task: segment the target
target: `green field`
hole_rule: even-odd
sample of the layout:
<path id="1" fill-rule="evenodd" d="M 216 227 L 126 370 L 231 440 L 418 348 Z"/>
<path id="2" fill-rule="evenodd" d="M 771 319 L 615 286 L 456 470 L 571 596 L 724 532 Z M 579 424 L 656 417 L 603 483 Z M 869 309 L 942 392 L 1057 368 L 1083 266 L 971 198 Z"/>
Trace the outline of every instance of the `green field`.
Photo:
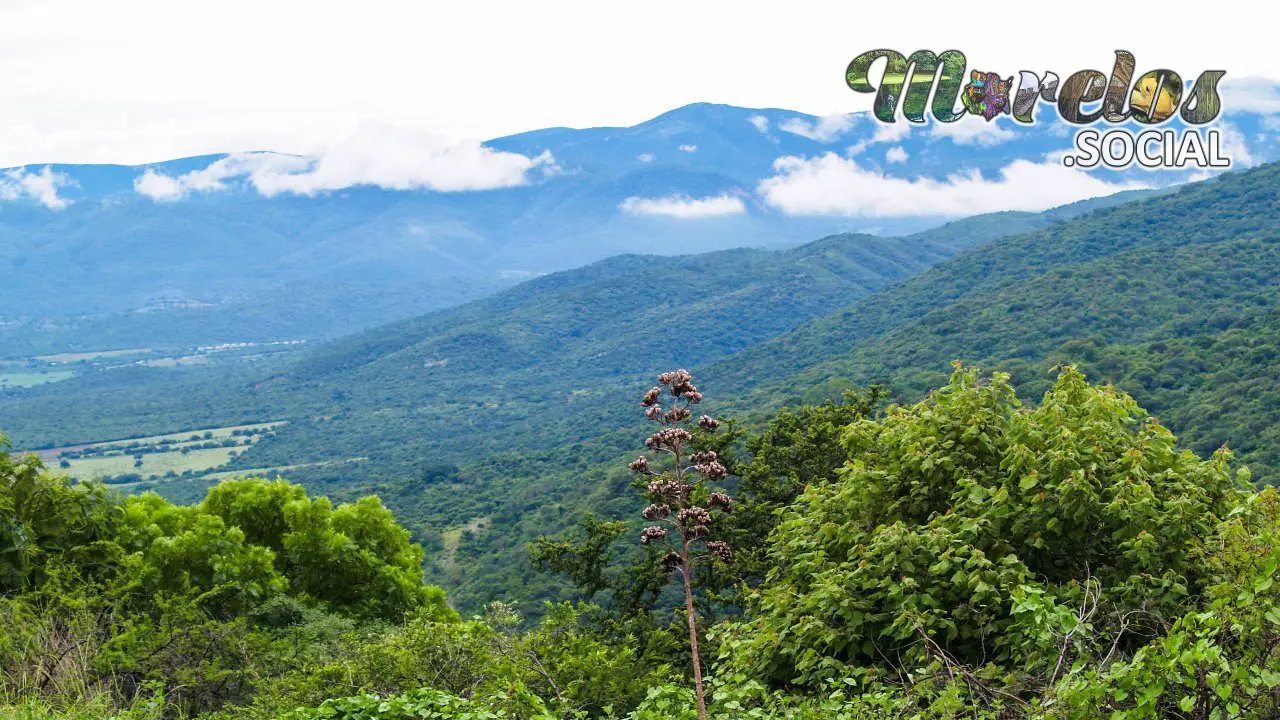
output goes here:
<path id="1" fill-rule="evenodd" d="M 239 479 L 249 477 L 257 477 L 272 478 L 295 470 L 321 468 L 350 463 L 357 463 L 367 461 L 366 457 L 353 457 L 348 459 L 266 467 L 216 472 L 202 475 L 199 479 L 216 481 L 230 479 Z"/>
<path id="2" fill-rule="evenodd" d="M 72 477 L 85 480 L 137 474 L 146 480 L 171 474 L 202 474 L 226 465 L 233 457 L 261 439 L 262 433 L 285 424 L 280 421 L 178 432 L 141 438 L 111 441 L 36 451 L 47 464 L 57 466 Z M 220 443 L 230 439 L 237 441 L 235 446 L 206 447 L 211 443 Z M 256 433 L 246 435 L 246 430 Z"/>
<path id="3" fill-rule="evenodd" d="M 482 533 L 490 527 L 490 517 L 478 517 L 460 527 L 449 528 L 442 533 L 442 538 L 444 549 L 439 562 L 442 568 L 449 569 L 455 567 L 458 550 L 462 542 L 464 533 Z"/>
<path id="4" fill-rule="evenodd" d="M 56 371 L 24 371 L 0 372 L 0 388 L 24 388 L 68 379 L 74 375 L 73 371 L 60 370 Z"/>
<path id="5" fill-rule="evenodd" d="M 213 448 L 207 449 L 190 450 L 185 454 L 178 452 L 147 454 L 142 456 L 142 466 L 135 466 L 135 456 L 126 454 L 70 460 L 65 472 L 78 479 L 94 479 L 136 473 L 145 477 L 162 476 L 169 472 L 180 474 L 188 470 L 198 473 L 225 465 L 231 460 L 233 454 L 244 448 Z"/>
<path id="6" fill-rule="evenodd" d="M 64 364 L 102 359 L 106 359 L 145 354 L 152 351 L 147 348 L 138 348 L 134 349 L 128 349 L 82 352 L 83 353 L 66 353 L 38 356 L 34 359 L 44 362 Z"/>

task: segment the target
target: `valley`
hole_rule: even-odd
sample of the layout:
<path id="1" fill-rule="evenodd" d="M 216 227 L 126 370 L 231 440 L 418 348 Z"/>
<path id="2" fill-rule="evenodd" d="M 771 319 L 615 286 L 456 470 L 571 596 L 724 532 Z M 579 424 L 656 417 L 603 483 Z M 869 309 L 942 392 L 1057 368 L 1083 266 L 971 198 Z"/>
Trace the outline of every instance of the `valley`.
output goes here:
<path id="1" fill-rule="evenodd" d="M 1280 720 L 1280 76 L 1269 25 L 1255 7 L 1020 4 L 1016 6 L 474 3 L 1 2 L 0 159 L 0 720 Z"/>
<path id="2" fill-rule="evenodd" d="M 526 542 L 588 505 L 606 513 L 627 513 L 625 464 L 639 424 L 627 401 L 645 377 L 673 364 L 706 369 L 710 411 L 740 416 L 748 427 L 774 408 L 838 399 L 844 390 L 881 380 L 875 373 L 831 372 L 778 386 L 793 371 L 807 367 L 809 342 L 820 352 L 839 352 L 842 328 L 859 299 L 899 322 L 911 322 L 914 312 L 892 299 L 905 288 L 947 268 L 967 278 L 984 249 L 1078 223 L 1096 222 L 1112 207 L 1129 207 L 1150 195 L 1126 194 L 1037 213 L 984 214 L 897 239 L 846 234 L 779 251 L 740 250 L 671 258 L 631 255 L 533 279 L 482 300 L 326 343 L 296 346 L 266 360 L 171 367 L 136 365 L 112 372 L 89 373 L 60 384 L 9 392 L 0 400 L 0 421 L 20 447 L 71 446 L 145 432 L 160 438 L 184 428 L 233 427 L 250 423 L 285 422 L 247 446 L 204 449 L 186 465 L 161 466 L 126 485 L 129 490 L 154 489 L 179 502 L 198 501 L 212 483 L 231 477 L 280 474 L 338 498 L 376 491 L 428 548 L 431 576 L 465 607 L 517 592 L 530 603 L 561 596 L 561 590 L 525 562 Z M 769 391 L 735 396 L 733 367 L 752 368 L 751 382 Z M 945 376 L 949 359 L 937 359 L 912 377 Z M 109 466 L 114 473 L 133 474 L 124 453 Z M 948 295 L 932 285 L 920 303 L 942 302 Z M 890 377 L 898 397 L 911 398 L 912 385 Z"/>
<path id="3" fill-rule="evenodd" d="M 503 270 L 498 284 L 424 285 L 420 294 L 382 278 L 336 287 L 353 292 L 340 303 L 318 302 L 312 293 L 270 294 L 225 306 L 179 303 L 147 312 L 54 323 L 47 333 L 20 332 L 25 345 L 5 346 L 0 424 L 17 449 L 99 447 L 86 456 L 58 458 L 77 478 L 101 477 L 127 492 L 154 490 L 177 502 L 196 502 L 221 479 L 278 474 L 339 499 L 377 492 L 428 551 L 427 568 L 461 608 L 513 596 L 533 604 L 564 597 L 565 589 L 527 564 L 527 542 L 589 507 L 612 517 L 629 513 L 625 464 L 641 422 L 630 411 L 635 390 L 658 371 L 684 365 L 699 371 L 709 395 L 707 410 L 753 427 L 779 409 L 837 401 L 846 390 L 881 383 L 902 403 L 945 381 L 953 360 L 1008 371 L 1025 398 L 1044 392 L 1057 365 L 1073 363 L 1095 380 L 1120 382 L 1202 454 L 1228 442 L 1264 482 L 1280 467 L 1270 429 L 1280 405 L 1271 389 L 1275 296 L 1270 219 L 1277 215 L 1275 165 L 1189 185 L 1121 193 L 1043 211 L 982 214 L 899 236 L 847 232 L 794 242 L 804 224 L 790 225 L 783 246 L 665 255 L 626 253 L 555 273 Z M 269 424 L 270 432 L 165 446 L 166 437 Z M 380 296 L 442 305 L 398 320 L 378 325 L 374 319 L 390 308 Z M 90 326 L 110 331 L 92 347 L 63 340 Z M 325 330 L 285 336 L 293 317 Z M 654 126 L 671 129 L 693 116 L 676 115 Z M 156 332 L 172 332 L 168 344 L 150 342 Z M 722 121 L 750 123 L 727 110 Z M 463 287 L 478 297 L 459 304 Z M 281 212 L 304 212 L 301 200 Z"/>

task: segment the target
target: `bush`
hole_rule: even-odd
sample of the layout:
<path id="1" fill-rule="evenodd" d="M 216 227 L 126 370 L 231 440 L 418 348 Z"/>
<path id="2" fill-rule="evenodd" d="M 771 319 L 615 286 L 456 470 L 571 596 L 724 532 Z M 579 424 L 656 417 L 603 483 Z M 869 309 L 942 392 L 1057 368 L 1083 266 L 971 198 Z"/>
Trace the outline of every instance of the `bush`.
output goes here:
<path id="1" fill-rule="evenodd" d="M 982 384 L 976 372 L 958 367 L 949 384 L 915 406 L 891 408 L 885 419 L 856 421 L 844 436 L 850 460 L 837 481 L 817 484 L 801 497 L 771 538 L 774 569 L 753 601 L 752 620 L 737 629 L 729 646 L 731 666 L 753 678 L 817 688 L 832 678 L 882 679 L 930 665 L 980 667 L 1056 681 L 1091 623 L 1110 623 L 1132 611 L 1140 614 L 1132 622 L 1149 635 L 1159 630 L 1157 619 L 1183 613 L 1211 578 L 1194 562 L 1196 550 L 1242 497 L 1224 449 L 1205 462 L 1177 448 L 1173 435 L 1122 393 L 1089 385 L 1075 369 L 1065 367 L 1039 407 L 1022 410 L 1003 373 Z M 1118 648 L 1128 652 L 1139 642 L 1132 626 Z"/>

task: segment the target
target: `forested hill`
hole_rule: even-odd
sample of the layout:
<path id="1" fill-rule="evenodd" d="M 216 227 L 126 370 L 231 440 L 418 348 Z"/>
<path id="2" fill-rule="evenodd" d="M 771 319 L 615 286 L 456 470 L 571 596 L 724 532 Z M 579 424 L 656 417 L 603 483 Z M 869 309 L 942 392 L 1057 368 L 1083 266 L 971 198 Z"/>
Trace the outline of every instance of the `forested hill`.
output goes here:
<path id="1" fill-rule="evenodd" d="M 505 596 L 534 601 L 556 595 L 548 577 L 536 578 L 527 561 L 526 543 L 584 505 L 624 513 L 626 480 L 616 460 L 636 447 L 635 392 L 657 372 L 672 366 L 706 366 L 845 306 L 946 259 L 1005 235 L 1023 233 L 1135 198 L 1130 194 L 1080 203 L 1040 214 L 1002 213 L 973 217 L 901 239 L 842 234 L 783 251 L 739 250 L 683 257 L 627 256 L 540 278 L 471 304 L 373 330 L 316 349 L 297 365 L 177 368 L 141 367 L 95 371 L 56 384 L 5 392 L 0 399 L 0 424 L 21 448 L 48 447 L 251 423 L 287 422 L 240 451 L 222 473 L 280 474 L 341 498 L 376 491 L 430 548 L 435 577 L 464 608 Z M 845 381 L 790 386 L 763 399 L 764 404 L 818 402 L 838 395 Z M 130 488 L 157 487 L 172 498 L 198 500 L 206 486 L 194 475 Z M 709 412 L 732 407 L 723 382 L 708 377 Z M 762 383 L 782 371 L 760 366 Z"/>
<path id="2" fill-rule="evenodd" d="M 742 407 L 776 398 L 781 388 L 882 382 L 907 399 L 944 377 L 953 359 L 1012 370 L 1016 382 L 1036 391 L 1047 387 L 1050 369 L 1057 363 L 1075 362 L 1095 380 L 1117 382 L 1202 453 L 1228 441 L 1260 478 L 1275 481 L 1280 458 L 1275 428 L 1280 419 L 1280 370 L 1277 342 L 1280 258 L 1280 166 L 1274 164 L 1188 186 L 1171 194 L 1100 210 L 1086 217 L 988 243 L 913 278 L 708 368 L 703 375 L 723 393 L 742 396 Z"/>
<path id="3" fill-rule="evenodd" d="M 484 454 L 527 449 L 533 441 L 532 424 L 568 423 L 551 433 L 555 441 L 578 439 L 618 425 L 628 403 L 620 401 L 640 378 L 673 364 L 705 364 L 766 340 L 1000 235 L 1024 231 L 1129 198 L 1130 194 L 1081 202 L 1039 214 L 1008 212 L 976 216 L 903 238 L 840 234 L 786 250 L 736 250 L 676 257 L 627 255 L 535 279 L 466 305 L 373 329 L 311 350 L 291 368 L 265 370 L 115 369 L 24 391 L 8 391 L 0 402 L 0 424 L 20 448 L 52 447 L 252 421 L 289 421 L 289 427 L 245 452 L 235 463 L 239 468 L 265 468 L 358 457 L 397 458 L 397 462 L 463 462 Z M 679 319 L 678 343 L 671 342 L 671 327 Z"/>

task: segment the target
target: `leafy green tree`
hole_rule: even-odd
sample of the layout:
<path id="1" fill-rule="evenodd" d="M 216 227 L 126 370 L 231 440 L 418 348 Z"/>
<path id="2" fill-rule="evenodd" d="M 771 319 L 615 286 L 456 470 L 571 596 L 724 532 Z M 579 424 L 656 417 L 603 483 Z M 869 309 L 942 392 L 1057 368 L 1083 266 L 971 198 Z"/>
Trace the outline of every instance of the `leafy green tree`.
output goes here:
<path id="1" fill-rule="evenodd" d="M 10 593 L 38 587 L 46 577 L 45 567 L 53 559 L 63 559 L 78 565 L 105 572 L 118 558 L 118 549 L 112 542 L 115 523 L 113 504 L 97 484 L 74 487 L 66 477 L 47 474 L 37 456 L 15 457 L 7 452 L 9 446 L 6 438 L 0 433 L 0 593 Z"/>
<path id="2" fill-rule="evenodd" d="M 854 422 L 870 417 L 889 394 L 884 388 L 873 386 L 862 391 L 849 389 L 843 391 L 843 402 L 829 400 L 818 406 L 804 406 L 797 410 L 784 409 L 771 420 L 764 431 L 745 440 L 746 460 L 738 459 L 732 448 L 742 435 L 729 421 L 728 430 L 715 436 L 720 456 L 730 475 L 737 476 L 734 512 L 722 519 L 718 531 L 736 550 L 733 565 L 716 564 L 701 584 L 725 608 L 740 608 L 743 603 L 743 592 L 759 586 L 773 565 L 767 554 L 767 540 L 779 521 L 780 513 L 813 485 L 834 480 L 837 472 L 848 460 L 849 454 L 842 440 L 845 429 Z"/>
<path id="3" fill-rule="evenodd" d="M 411 542 L 409 532 L 397 525 L 391 513 L 374 497 L 367 497 L 335 509 L 327 498 L 296 500 L 284 506 L 284 524 L 288 531 L 282 538 L 284 571 L 295 591 L 305 593 L 336 608 L 364 616 L 398 619 L 408 612 L 424 606 L 432 607 L 441 619 L 453 616 L 453 612 L 445 605 L 443 590 L 423 585 L 423 549 Z"/>
<path id="4" fill-rule="evenodd" d="M 249 543 L 240 527 L 227 525 L 220 517 L 203 513 L 197 508 L 174 507 L 151 492 L 142 496 L 128 498 L 123 507 L 124 522 L 121 537 L 122 545 L 137 552 L 135 557 L 142 561 L 137 575 L 147 593 L 162 590 L 171 592 L 198 591 L 208 611 L 225 619 L 244 613 L 269 598 L 285 591 L 289 583 L 275 567 L 275 555 L 269 548 Z"/>
<path id="5" fill-rule="evenodd" d="M 530 547 L 531 559 L 535 567 L 540 570 L 560 573 L 566 576 L 582 593 L 584 600 L 589 601 L 597 594 L 616 585 L 616 581 L 608 573 L 614 554 L 613 543 L 627 531 L 626 524 L 618 521 L 600 521 L 588 510 L 580 523 L 578 536 L 560 541 L 541 536 Z"/>
<path id="6" fill-rule="evenodd" d="M 251 543 L 269 548 L 278 555 L 284 548 L 284 536 L 288 529 L 285 523 L 285 506 L 292 502 L 305 500 L 306 492 L 301 486 L 278 479 L 272 482 L 256 478 L 225 481 L 211 488 L 201 506 L 202 512 L 220 517 L 228 525 L 239 527 L 246 535 L 246 539 Z"/>
<path id="7" fill-rule="evenodd" d="M 1194 563 L 1196 549 L 1241 498 L 1224 449 L 1207 462 L 1177 448 L 1173 435 L 1122 393 L 1088 384 L 1080 373 L 1067 366 L 1040 406 L 1022 410 L 1004 373 L 983 384 L 975 370 L 958 367 L 949 384 L 915 406 L 890 408 L 885 419 L 855 421 L 844 437 L 850 460 L 836 481 L 813 484 L 787 513 L 770 541 L 774 567 L 752 602 L 751 620 L 724 646 L 733 666 L 752 677 L 815 687 L 832 678 L 881 678 L 932 664 L 942 672 L 965 666 L 987 666 L 1055 681 L 1073 651 L 1071 630 L 1052 630 L 1086 622 L 1113 622 L 1135 611 L 1139 628 L 1117 638 L 1120 650 L 1159 630 L 1158 617 L 1174 615 L 1204 589 L 1209 576 Z"/>

